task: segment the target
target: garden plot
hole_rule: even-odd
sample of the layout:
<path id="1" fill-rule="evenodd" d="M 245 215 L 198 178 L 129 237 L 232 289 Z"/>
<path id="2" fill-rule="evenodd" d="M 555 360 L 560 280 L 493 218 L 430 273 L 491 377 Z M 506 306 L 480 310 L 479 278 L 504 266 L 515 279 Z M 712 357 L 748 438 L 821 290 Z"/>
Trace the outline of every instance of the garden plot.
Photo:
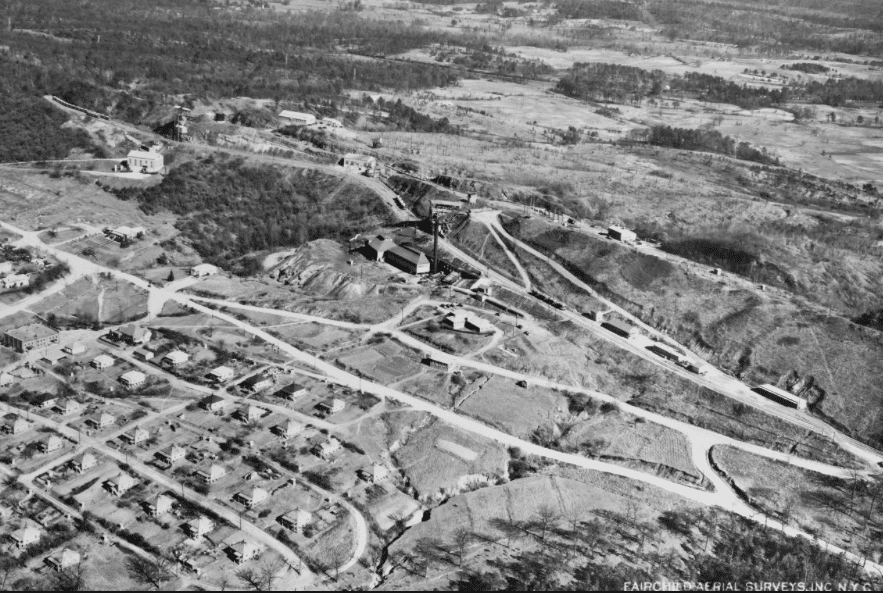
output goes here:
<path id="1" fill-rule="evenodd" d="M 463 402 L 459 406 L 460 411 L 483 421 L 506 432 L 525 438 L 537 427 L 550 421 L 560 415 L 568 412 L 568 400 L 561 392 L 536 386 L 518 387 L 512 379 L 494 376 Z"/>
<path id="2" fill-rule="evenodd" d="M 36 304 L 31 310 L 41 315 L 55 315 L 60 323 L 72 322 L 88 326 L 94 323 L 101 323 L 115 325 L 142 318 L 147 315 L 147 291 L 125 282 L 97 277 L 79 279 L 60 292 L 49 296 Z"/>
<path id="3" fill-rule="evenodd" d="M 423 500 L 430 500 L 436 497 L 445 497 L 469 487 L 473 484 L 496 480 L 500 475 L 505 475 L 508 455 L 502 446 L 476 435 L 469 434 L 436 420 L 431 420 L 402 440 L 403 445 L 393 453 L 395 464 Z"/>
<path id="4" fill-rule="evenodd" d="M 379 342 L 342 353 L 336 360 L 346 368 L 355 370 L 385 384 L 389 384 L 415 374 L 422 370 L 421 363 L 422 355 L 389 339 L 383 339 Z"/>

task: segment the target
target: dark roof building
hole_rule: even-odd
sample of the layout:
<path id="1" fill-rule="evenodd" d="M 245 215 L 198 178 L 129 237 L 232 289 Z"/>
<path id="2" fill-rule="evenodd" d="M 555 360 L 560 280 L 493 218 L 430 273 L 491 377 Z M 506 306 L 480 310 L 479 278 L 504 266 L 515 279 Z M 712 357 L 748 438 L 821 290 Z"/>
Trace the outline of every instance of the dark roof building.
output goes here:
<path id="1" fill-rule="evenodd" d="M 429 260 L 423 252 L 413 248 L 398 245 L 387 250 L 384 257 L 385 261 L 411 274 L 423 274 L 430 272 L 430 264 Z"/>
<path id="2" fill-rule="evenodd" d="M 637 333 L 637 329 L 629 324 L 613 319 L 611 319 L 602 323 L 602 326 L 608 330 L 621 336 L 627 338 Z"/>

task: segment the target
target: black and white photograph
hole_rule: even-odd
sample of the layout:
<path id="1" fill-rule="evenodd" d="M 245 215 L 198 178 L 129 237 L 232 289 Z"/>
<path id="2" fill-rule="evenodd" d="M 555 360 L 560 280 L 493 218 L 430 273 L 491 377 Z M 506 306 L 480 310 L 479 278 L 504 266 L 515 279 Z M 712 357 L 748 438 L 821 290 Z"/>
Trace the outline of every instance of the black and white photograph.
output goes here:
<path id="1" fill-rule="evenodd" d="M 883 584 L 883 0 L 0 0 L 0 591 L 875 591 Z"/>

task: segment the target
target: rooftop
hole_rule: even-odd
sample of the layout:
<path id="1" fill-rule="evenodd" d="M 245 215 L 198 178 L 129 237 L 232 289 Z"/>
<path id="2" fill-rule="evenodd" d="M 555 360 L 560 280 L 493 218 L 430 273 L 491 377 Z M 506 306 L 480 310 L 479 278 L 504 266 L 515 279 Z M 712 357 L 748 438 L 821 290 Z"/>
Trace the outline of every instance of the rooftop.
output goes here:
<path id="1" fill-rule="evenodd" d="M 7 335 L 25 342 L 49 337 L 58 334 L 58 332 L 42 324 L 35 323 L 10 330 L 6 332 Z"/>
<path id="2" fill-rule="evenodd" d="M 428 259 L 424 253 L 415 249 L 403 246 L 398 245 L 388 250 L 387 253 L 391 253 L 403 259 L 408 262 L 416 265 L 429 263 Z"/>

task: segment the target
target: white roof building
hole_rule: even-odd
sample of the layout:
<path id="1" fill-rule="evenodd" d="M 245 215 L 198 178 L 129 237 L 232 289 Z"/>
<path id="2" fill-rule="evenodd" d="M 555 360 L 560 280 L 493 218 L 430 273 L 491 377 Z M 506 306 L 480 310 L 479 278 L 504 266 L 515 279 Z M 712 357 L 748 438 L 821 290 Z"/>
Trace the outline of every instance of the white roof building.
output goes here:
<path id="1" fill-rule="evenodd" d="M 146 375 L 138 371 L 133 370 L 126 373 L 121 376 L 119 380 L 121 383 L 127 387 L 132 388 L 142 385 L 146 379 Z"/>
<path id="2" fill-rule="evenodd" d="M 130 171 L 150 173 L 158 173 L 164 168 L 164 160 L 162 154 L 152 151 L 147 151 L 133 150 L 128 153 L 126 160 Z"/>
<path id="3" fill-rule="evenodd" d="M 291 121 L 292 124 L 299 125 L 312 125 L 316 123 L 316 117 L 311 114 L 304 113 L 287 110 L 284 110 L 279 113 L 279 117 Z"/>
<path id="4" fill-rule="evenodd" d="M 219 366 L 208 373 L 211 378 L 215 381 L 220 382 L 225 382 L 233 378 L 234 374 L 235 374 L 233 369 L 225 366 Z"/>
<path id="5" fill-rule="evenodd" d="M 167 354 L 163 357 L 163 361 L 173 366 L 177 366 L 186 362 L 189 360 L 189 355 L 186 353 L 179 350 L 175 350 Z"/>
<path id="6" fill-rule="evenodd" d="M 214 265 L 203 263 L 192 267 L 190 270 L 190 275 L 192 276 L 199 277 L 211 275 L 218 273 L 218 268 Z"/>
<path id="7" fill-rule="evenodd" d="M 111 356 L 103 354 L 95 357 L 90 364 L 95 368 L 100 369 L 104 369 L 114 365 L 114 360 Z"/>

